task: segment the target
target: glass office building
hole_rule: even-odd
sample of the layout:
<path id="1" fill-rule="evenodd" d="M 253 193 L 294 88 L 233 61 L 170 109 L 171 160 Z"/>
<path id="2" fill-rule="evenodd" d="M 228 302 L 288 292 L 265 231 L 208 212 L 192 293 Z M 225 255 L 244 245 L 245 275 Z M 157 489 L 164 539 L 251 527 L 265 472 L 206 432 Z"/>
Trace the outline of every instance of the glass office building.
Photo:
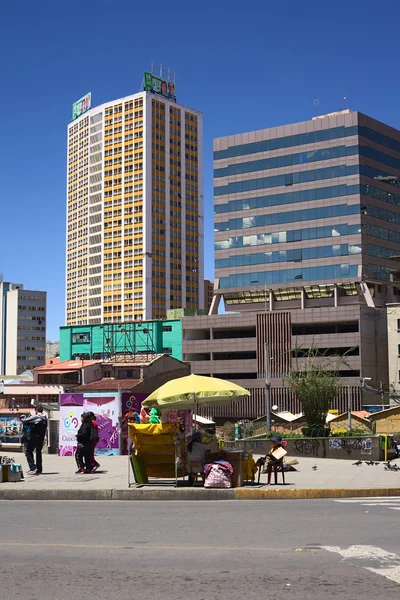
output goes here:
<path id="1" fill-rule="evenodd" d="M 400 254 L 400 132 L 361 113 L 347 110 L 315 118 L 310 121 L 221 138 L 214 141 L 215 267 L 216 282 L 214 293 L 224 297 L 227 310 L 252 310 L 263 307 L 270 311 L 291 308 L 304 308 L 316 306 L 337 306 L 358 301 L 372 307 L 396 301 L 400 294 L 399 260 Z"/>

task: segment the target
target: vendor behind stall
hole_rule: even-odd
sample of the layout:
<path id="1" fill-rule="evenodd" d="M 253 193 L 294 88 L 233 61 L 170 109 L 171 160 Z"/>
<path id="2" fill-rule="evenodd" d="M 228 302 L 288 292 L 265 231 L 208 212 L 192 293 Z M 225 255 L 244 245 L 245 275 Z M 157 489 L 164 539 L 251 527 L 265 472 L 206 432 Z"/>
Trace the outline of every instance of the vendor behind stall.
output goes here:
<path id="1" fill-rule="evenodd" d="M 191 483 L 193 483 L 193 473 L 199 473 L 203 474 L 203 469 L 205 462 L 205 446 L 202 442 L 202 435 L 200 431 L 193 431 L 192 438 L 188 445 L 189 481 Z"/>

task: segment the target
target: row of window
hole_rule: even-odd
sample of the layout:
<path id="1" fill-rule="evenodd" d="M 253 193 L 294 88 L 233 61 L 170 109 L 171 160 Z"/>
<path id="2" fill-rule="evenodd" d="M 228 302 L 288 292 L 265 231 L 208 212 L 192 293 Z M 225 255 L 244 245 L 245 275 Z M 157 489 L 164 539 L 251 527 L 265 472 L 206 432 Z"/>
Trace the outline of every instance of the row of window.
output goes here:
<path id="1" fill-rule="evenodd" d="M 360 244 L 339 244 L 341 245 L 325 246 L 297 249 L 280 251 L 260 253 L 248 255 L 234 255 L 227 258 L 219 259 L 215 260 L 215 269 L 246 266 L 282 262 L 299 262 L 305 260 L 361 254 L 362 248 Z M 370 256 L 386 259 L 391 259 L 398 255 L 398 251 L 390 248 L 378 246 L 373 244 L 366 244 L 366 253 Z"/>
<path id="2" fill-rule="evenodd" d="M 400 194 L 395 194 L 371 185 L 349 185 L 343 184 L 339 185 L 284 193 L 237 200 L 233 200 L 223 204 L 215 205 L 214 210 L 215 214 L 222 214 L 228 212 L 232 212 L 280 205 L 318 200 L 351 195 L 356 194 L 362 194 L 392 204 L 396 206 L 400 206 Z"/>
<path id="3" fill-rule="evenodd" d="M 336 166 L 285 174 L 248 180 L 240 182 L 233 182 L 226 185 L 214 188 L 214 196 L 236 193 L 239 193 L 256 190 L 304 183 L 333 178 L 343 177 L 358 174 L 364 175 L 373 179 L 398 177 L 391 173 L 366 165 L 338 165 Z"/>
<path id="4" fill-rule="evenodd" d="M 346 146 L 342 145 L 333 147 L 304 152 L 297 153 L 276 157 L 267 158 L 258 160 L 233 164 L 223 168 L 218 168 L 214 170 L 214 177 L 220 177 L 231 176 L 271 169 L 280 168 L 313 162 L 334 159 L 358 154 L 359 150 L 359 146 L 355 145 L 351 146 Z"/>
<path id="5" fill-rule="evenodd" d="M 354 135 L 358 135 L 387 147 L 400 153 L 400 141 L 394 139 L 367 127 L 350 126 L 350 127 L 341 126 L 329 129 L 299 134 L 268 140 L 233 146 L 226 149 L 214 152 L 214 160 L 222 159 L 275 150 L 301 145 L 320 142 L 347 137 Z"/>
<path id="6" fill-rule="evenodd" d="M 358 214 L 360 211 L 360 206 L 357 204 L 353 205 L 342 204 L 338 205 L 302 210 L 291 211 L 284 213 L 279 213 L 232 219 L 227 221 L 214 224 L 214 231 L 225 231 L 253 227 L 260 227 L 290 222 L 316 220 L 325 218 L 338 217 L 353 214 Z M 400 214 L 397 215 L 400 221 Z M 365 210 L 370 207 L 364 207 Z M 376 207 L 371 207 L 378 210 Z"/>
<path id="7" fill-rule="evenodd" d="M 334 225 L 304 229 L 268 233 L 264 233 L 256 235 L 242 236 L 231 237 L 225 240 L 215 241 L 214 248 L 217 250 L 269 244 L 274 244 L 307 240 L 359 234 L 361 233 L 361 224 L 351 225 L 345 224 Z M 400 242 L 400 231 L 398 234 Z"/>
<path id="8" fill-rule="evenodd" d="M 400 243 L 400 232 L 386 229 L 368 223 L 362 225 L 362 232 L 363 234 L 398 243 Z"/>
<path id="9" fill-rule="evenodd" d="M 303 202 L 347 196 L 360 193 L 360 186 L 356 185 L 349 185 L 343 184 L 338 185 L 284 193 L 230 201 L 227 203 L 216 205 L 214 209 L 215 214 L 221 214 L 227 212 L 232 212 L 273 206 Z M 361 186 L 364 188 L 370 188 L 370 186 Z"/>
<path id="10" fill-rule="evenodd" d="M 361 245 L 337 244 L 339 245 L 314 247 L 252 254 L 248 255 L 232 255 L 228 258 L 218 259 L 215 260 L 215 268 L 237 267 L 282 262 L 297 262 L 297 261 L 353 255 L 361 253 Z"/>
<path id="11" fill-rule="evenodd" d="M 278 157 L 274 157 L 253 161 L 230 165 L 224 168 L 214 169 L 214 177 L 220 177 L 238 175 L 253 172 L 302 164 L 318 161 L 333 159 L 348 156 L 359 155 L 381 163 L 391 167 L 400 171 L 400 160 L 383 152 L 377 150 L 368 146 L 358 146 L 360 145 L 346 146 L 343 145 L 334 147 L 292 154 Z"/>
<path id="12" fill-rule="evenodd" d="M 257 190 L 274 187 L 285 186 L 321 180 L 348 176 L 360 173 L 360 165 L 354 165 L 348 166 L 346 165 L 336 165 L 338 166 L 328 167 L 310 170 L 265 177 L 238 182 L 232 182 L 228 184 L 214 188 L 214 196 Z"/>
<path id="13" fill-rule="evenodd" d="M 228 147 L 227 149 L 216 151 L 214 153 L 214 160 L 236 157 L 261 152 L 271 151 L 301 145 L 321 142 L 330 140 L 343 138 L 358 134 L 358 130 L 357 126 L 346 127 L 342 126 L 334 128 L 293 135 L 273 139 L 255 142 Z"/>
<path id="14" fill-rule="evenodd" d="M 331 280 L 345 278 L 356 278 L 358 275 L 358 265 L 339 264 L 337 265 L 331 265 L 305 268 L 303 269 L 292 269 L 266 272 L 235 274 L 220 278 L 220 287 L 223 289 L 241 287 L 249 288 L 258 285 L 266 285 L 283 284 L 306 281 Z"/>

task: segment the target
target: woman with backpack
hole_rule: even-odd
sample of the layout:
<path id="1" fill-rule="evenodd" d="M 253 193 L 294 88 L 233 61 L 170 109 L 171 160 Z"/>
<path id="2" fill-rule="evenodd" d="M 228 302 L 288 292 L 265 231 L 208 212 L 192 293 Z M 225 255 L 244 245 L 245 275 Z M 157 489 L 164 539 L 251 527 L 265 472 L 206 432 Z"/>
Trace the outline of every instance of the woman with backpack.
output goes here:
<path id="1" fill-rule="evenodd" d="M 75 455 L 75 457 L 78 469 L 76 472 L 77 474 L 81 473 L 90 474 L 93 472 L 92 465 L 92 440 L 91 442 L 92 434 L 92 420 L 89 413 L 83 413 L 81 417 L 81 426 L 78 431 L 76 436 L 77 442 L 77 449 Z"/>

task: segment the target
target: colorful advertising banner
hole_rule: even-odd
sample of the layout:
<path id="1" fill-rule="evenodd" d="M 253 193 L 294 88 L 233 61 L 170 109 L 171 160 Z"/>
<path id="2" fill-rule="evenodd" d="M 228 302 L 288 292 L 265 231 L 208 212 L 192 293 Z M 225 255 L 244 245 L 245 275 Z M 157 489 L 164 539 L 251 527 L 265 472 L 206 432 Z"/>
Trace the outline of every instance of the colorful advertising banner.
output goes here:
<path id="1" fill-rule="evenodd" d="M 22 435 L 22 424 L 19 416 L 0 416 L 0 443 L 19 443 Z"/>
<path id="2" fill-rule="evenodd" d="M 59 456 L 74 456 L 77 446 L 76 435 L 81 423 L 81 415 L 83 411 L 84 398 L 83 394 L 60 394 L 60 411 L 59 434 Z"/>
<path id="3" fill-rule="evenodd" d="M 175 83 L 171 81 L 165 80 L 152 74 L 148 72 L 144 72 L 144 86 L 146 91 L 150 91 L 161 95 L 170 100 L 176 102 L 176 87 Z"/>
<path id="4" fill-rule="evenodd" d="M 92 411 L 95 414 L 99 429 L 99 441 L 95 450 L 95 455 L 116 455 L 120 454 L 119 447 L 119 394 L 102 393 L 84 394 L 84 412 Z"/>
<path id="5" fill-rule="evenodd" d="M 73 104 L 72 109 L 72 120 L 74 120 L 80 116 L 91 108 L 91 93 L 88 93 L 82 98 Z"/>
<path id="6" fill-rule="evenodd" d="M 142 403 L 147 397 L 150 394 L 146 393 L 122 393 L 122 424 L 122 454 L 128 454 L 128 449 L 130 441 L 128 437 L 128 421 L 134 422 L 134 413 L 136 412 L 140 414 Z"/>
<path id="7" fill-rule="evenodd" d="M 77 446 L 76 437 L 77 432 L 81 424 L 81 417 L 82 413 L 91 411 L 95 414 L 99 429 L 99 441 L 96 447 L 95 455 L 119 455 L 119 425 L 118 421 L 119 409 L 118 395 L 96 393 L 98 394 L 60 394 L 59 456 L 70 456 L 74 455 Z"/>

